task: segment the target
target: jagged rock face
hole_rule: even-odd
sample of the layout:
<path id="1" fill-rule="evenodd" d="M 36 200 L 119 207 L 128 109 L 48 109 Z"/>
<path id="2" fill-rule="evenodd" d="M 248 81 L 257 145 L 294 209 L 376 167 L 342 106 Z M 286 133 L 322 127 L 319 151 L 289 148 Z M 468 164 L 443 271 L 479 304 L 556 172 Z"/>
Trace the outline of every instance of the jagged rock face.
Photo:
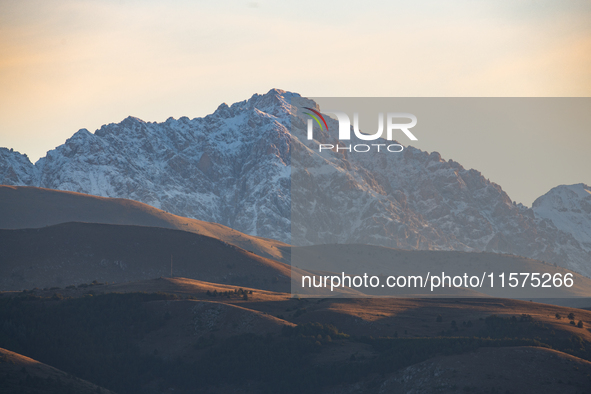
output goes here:
<path id="1" fill-rule="evenodd" d="M 489 181 L 477 171 L 464 169 L 459 163 L 443 160 L 437 152 L 427 153 L 408 146 L 400 153 L 376 157 L 359 153 L 318 153 L 317 144 L 337 141 L 330 132 L 317 134 L 314 141 L 307 141 L 304 134 L 305 119 L 289 103 L 300 95 L 273 89 L 269 92 L 229 106 L 222 104 L 212 115 L 191 120 L 185 117 L 160 123 L 149 123 L 130 117 L 117 124 L 105 125 L 93 134 L 82 129 L 34 165 L 25 156 L 0 148 L 0 180 L 3 184 L 35 186 L 137 200 L 179 215 L 220 223 L 246 233 L 291 242 L 298 244 L 327 243 L 364 243 L 409 249 L 488 251 L 516 254 L 556 263 L 589 275 L 591 271 L 591 221 L 589 188 L 583 185 L 573 192 L 560 193 L 560 205 L 552 191 L 535 202 L 533 209 L 514 204 L 500 186 Z M 307 170 L 295 169 L 291 179 L 292 159 Z M 328 118 L 329 130 L 337 130 L 336 122 Z M 568 225 L 578 219 L 580 227 Z"/>
<path id="2" fill-rule="evenodd" d="M 0 148 L 0 184 L 7 185 L 34 185 L 38 183 L 37 176 L 38 172 L 37 170 L 30 161 L 28 157 L 12 149 Z"/>
<path id="3" fill-rule="evenodd" d="M 280 119 L 287 119 L 289 107 L 281 94 L 270 94 L 263 96 L 254 96 L 248 101 L 237 103 L 229 107 L 223 103 L 212 116 L 196 119 L 181 118 L 177 120 L 170 118 L 164 123 L 149 123 L 130 116 L 120 123 L 105 125 L 93 134 L 84 129 L 77 132 L 64 144 L 51 151 L 34 166 L 29 165 L 28 171 L 37 171 L 37 181 L 26 181 L 24 177 L 8 179 L 7 184 L 31 185 L 54 189 L 80 192 L 102 196 L 134 199 L 179 215 L 225 224 L 246 233 L 284 240 L 289 232 L 289 158 L 290 134 Z"/>

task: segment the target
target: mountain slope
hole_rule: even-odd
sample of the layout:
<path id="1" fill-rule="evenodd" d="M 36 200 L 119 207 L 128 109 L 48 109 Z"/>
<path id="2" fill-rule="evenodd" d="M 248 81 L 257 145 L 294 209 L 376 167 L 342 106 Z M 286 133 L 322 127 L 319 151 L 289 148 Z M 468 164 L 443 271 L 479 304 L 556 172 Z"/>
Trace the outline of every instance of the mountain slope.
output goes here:
<path id="1" fill-rule="evenodd" d="M 152 392 L 209 393 L 306 392 L 396 392 L 410 387 L 425 392 L 457 392 L 459 387 L 464 391 L 503 392 L 523 387 L 526 392 L 587 392 L 591 354 L 589 325 L 591 312 L 524 301 L 489 298 L 456 300 L 450 299 L 299 299 L 283 294 L 256 291 L 252 298 L 245 300 L 240 297 L 209 297 L 202 291 L 216 285 L 177 278 L 93 287 L 98 290 L 92 297 L 86 291 L 73 294 L 65 291 L 71 298 L 51 297 L 51 291 L 1 294 L 0 301 L 4 324 L 0 325 L 0 343 L 3 347 L 24 352 L 64 370 L 123 393 Z M 120 290 L 145 292 L 121 294 Z M 582 328 L 571 322 L 582 321 Z"/>
<path id="2" fill-rule="evenodd" d="M 436 152 L 428 153 L 409 146 L 399 153 L 370 154 L 348 150 L 319 152 L 319 144 L 337 145 L 337 120 L 327 119 L 329 133 L 317 130 L 314 141 L 307 140 L 304 115 L 298 108 L 315 106 L 312 100 L 298 99 L 298 106 L 292 109 L 292 244 L 299 245 L 342 243 L 371 244 L 405 249 L 475 251 L 485 251 L 518 255 L 558 264 L 589 276 L 591 272 L 591 254 L 564 226 L 561 230 L 550 220 L 537 216 L 533 210 L 513 202 L 500 186 L 488 180 L 479 171 L 466 169 L 456 162 L 444 159 Z M 367 142 L 352 136 L 351 145 Z M 375 141 L 387 145 L 386 140 Z"/>
<path id="3" fill-rule="evenodd" d="M 173 275 L 219 283 L 260 288 L 268 290 L 289 292 L 291 271 L 288 265 L 256 255 L 217 239 L 182 231 L 150 227 L 79 223 L 68 223 L 37 229 L 13 230 L 0 230 L 0 290 L 17 290 L 82 284 L 97 280 L 101 282 L 125 282 L 171 275 L 171 258 Z"/>
<path id="4" fill-rule="evenodd" d="M 327 117 L 330 132 L 318 132 L 314 141 L 305 139 L 306 118 L 293 103 L 299 100 L 307 106 L 318 107 L 313 101 L 300 98 L 298 94 L 273 89 L 264 95 L 253 95 L 250 99 L 231 105 L 221 104 L 214 113 L 203 118 L 170 118 L 164 123 L 152 123 L 129 117 L 117 124 L 106 124 L 93 134 L 83 129 L 33 165 L 21 154 L 4 149 L 0 153 L 0 173 L 5 184 L 34 186 L 136 200 L 178 215 L 221 224 L 247 234 L 274 239 L 296 245 L 323 243 L 364 243 L 407 249 L 486 251 L 514 254 L 551 262 L 591 276 L 591 252 L 576 235 L 577 229 L 560 225 L 531 209 L 514 203 L 500 186 L 489 181 L 476 170 L 463 168 L 459 163 L 443 160 L 437 152 L 427 153 L 409 146 L 401 153 L 383 155 L 379 159 L 367 154 L 324 152 L 320 155 L 316 149 L 319 143 L 336 143 L 337 121 Z M 306 178 L 294 171 L 292 160 L 308 169 Z M 308 181 L 314 194 L 302 186 Z"/>
<path id="5" fill-rule="evenodd" d="M 19 393 L 42 394 L 59 394 L 69 392 L 74 392 L 82 394 L 94 394 L 98 393 L 109 394 L 114 392 L 100 387 L 87 381 L 83 380 L 50 366 L 30 358 L 8 350 L 0 348 L 0 381 L 0 385 L 2 393 Z"/>
<path id="6" fill-rule="evenodd" d="M 247 235 L 222 225 L 174 215 L 143 203 L 131 200 L 100 197 L 85 194 L 32 187 L 0 186 L 0 229 L 14 229 L 37 228 L 70 222 L 80 222 L 158 227 L 187 231 L 214 238 L 271 259 L 287 262 L 283 252 L 288 245 L 278 241 Z"/>
<path id="7" fill-rule="evenodd" d="M 481 348 L 476 351 L 459 355 L 442 355 L 408 367 L 379 379 L 342 387 L 329 392 L 331 393 L 356 392 L 377 393 L 401 393 L 430 394 L 434 392 L 444 394 L 462 392 L 499 393 L 512 393 L 579 394 L 587 391 L 590 383 L 588 375 L 591 371 L 591 362 L 550 349 L 531 347 L 514 347 L 512 348 Z M 379 390 L 371 388 L 378 386 Z"/>

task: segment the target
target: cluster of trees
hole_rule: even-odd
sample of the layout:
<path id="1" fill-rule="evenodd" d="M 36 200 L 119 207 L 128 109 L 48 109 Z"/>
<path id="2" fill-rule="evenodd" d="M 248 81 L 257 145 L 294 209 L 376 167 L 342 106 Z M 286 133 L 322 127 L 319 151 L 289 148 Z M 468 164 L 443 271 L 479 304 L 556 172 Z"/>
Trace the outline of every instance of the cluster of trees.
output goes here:
<path id="1" fill-rule="evenodd" d="M 100 286 L 108 284 L 107 282 L 103 283 L 99 282 L 96 280 L 95 280 L 90 283 L 91 284 L 85 283 L 79 284 L 78 286 L 72 285 L 66 286 L 66 289 L 85 288 L 91 287 L 94 286 Z"/>
<path id="2" fill-rule="evenodd" d="M 579 328 L 583 328 L 584 326 L 584 324 L 582 320 L 579 320 L 578 323 L 575 323 L 575 316 L 573 312 L 569 313 L 567 317 L 570 321 L 570 322 L 571 325 L 575 325 Z M 559 320 L 563 317 L 558 313 L 556 313 L 556 319 L 560 319 Z"/>
<path id="3" fill-rule="evenodd" d="M 564 333 L 559 335 L 550 327 L 542 323 L 537 321 L 530 315 L 524 314 L 520 316 L 502 317 L 494 315 L 490 316 L 485 319 L 485 325 L 479 334 L 481 337 L 500 338 L 534 338 L 538 346 L 543 346 L 551 348 L 591 361 L 591 343 L 584 340 L 582 336 Z M 571 313 L 567 318 L 574 319 L 574 314 Z"/>
<path id="4" fill-rule="evenodd" d="M 291 337 L 299 336 L 305 338 L 329 337 L 332 339 L 350 339 L 349 335 L 339 331 L 334 325 L 328 324 L 323 324 L 316 322 L 311 322 L 293 326 L 284 326 L 282 329 L 282 336 Z"/>
<path id="5" fill-rule="evenodd" d="M 213 291 L 209 290 L 207 290 L 206 295 L 209 297 L 216 297 L 237 298 L 241 298 L 245 300 L 248 300 L 248 296 L 253 294 L 252 290 L 248 291 L 241 288 L 237 289 L 234 289 L 234 291 L 228 291 L 218 292 L 218 291 L 214 289 Z"/>

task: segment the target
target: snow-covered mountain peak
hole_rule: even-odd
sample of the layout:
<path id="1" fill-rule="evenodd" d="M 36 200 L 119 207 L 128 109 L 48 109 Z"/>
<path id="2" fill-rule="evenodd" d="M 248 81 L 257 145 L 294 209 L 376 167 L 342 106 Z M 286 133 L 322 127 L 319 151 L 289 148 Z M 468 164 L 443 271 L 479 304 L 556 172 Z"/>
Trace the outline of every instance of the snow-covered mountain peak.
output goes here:
<path id="1" fill-rule="evenodd" d="M 550 220 L 557 228 L 573 235 L 585 250 L 591 251 L 591 187 L 582 183 L 571 185 L 561 185 L 553 188 L 549 192 L 535 200 L 532 208 L 537 217 Z"/>
<path id="2" fill-rule="evenodd" d="M 554 210 L 563 212 L 566 211 L 580 211 L 581 209 L 585 210 L 588 202 L 591 202 L 591 187 L 590 187 L 582 183 L 571 185 L 562 185 L 552 188 L 549 192 L 535 200 L 532 207 L 537 210 Z"/>
<path id="3" fill-rule="evenodd" d="M 89 138 L 93 137 L 93 134 L 85 128 L 78 130 L 73 136 L 69 138 L 66 142 L 79 140 L 83 141 Z"/>
<path id="4" fill-rule="evenodd" d="M 303 244 L 317 242 L 364 243 L 409 249 L 484 251 L 511 253 L 558 263 L 591 275 L 591 245 L 591 190 L 585 185 L 560 186 L 537 200 L 532 209 L 514 203 L 499 185 L 491 182 L 476 170 L 466 169 L 452 160 L 444 160 L 438 152 L 427 152 L 408 146 L 400 153 L 384 155 L 376 161 L 363 153 L 318 151 L 317 143 L 336 143 L 337 120 L 326 117 L 330 130 L 318 131 L 313 142 L 306 139 L 306 117 L 290 104 L 295 96 L 308 107 L 320 109 L 314 101 L 278 88 L 233 104 L 221 104 L 214 113 L 201 118 L 169 118 L 164 122 L 147 122 L 130 116 L 118 123 L 106 124 L 94 133 L 82 129 L 33 165 L 26 156 L 0 147 L 0 184 L 25 185 L 137 200 L 179 215 L 223 224 L 249 234 L 291 242 L 293 228 L 300 233 Z M 310 196 L 303 196 L 303 216 L 292 224 L 292 193 L 300 192 L 292 189 L 293 157 L 309 169 L 307 173 L 318 186 Z M 306 228 L 297 223 L 313 224 L 319 232 L 305 235 Z"/>

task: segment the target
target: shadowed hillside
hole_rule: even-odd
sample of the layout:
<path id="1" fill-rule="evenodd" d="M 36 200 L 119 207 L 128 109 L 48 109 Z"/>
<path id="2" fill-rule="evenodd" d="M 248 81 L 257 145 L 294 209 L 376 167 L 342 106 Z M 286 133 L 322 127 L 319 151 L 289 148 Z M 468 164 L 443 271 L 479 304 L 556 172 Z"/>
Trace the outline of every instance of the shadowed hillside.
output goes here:
<path id="1" fill-rule="evenodd" d="M 68 223 L 37 229 L 11 230 L 0 230 L 0 288 L 4 290 L 19 290 L 36 287 L 59 287 L 89 283 L 94 280 L 102 282 L 125 282 L 171 275 L 171 255 L 173 275 L 219 283 L 253 287 L 286 292 L 290 291 L 290 267 L 283 263 L 264 258 L 214 238 L 183 231 L 149 227 L 80 223 Z"/>
<path id="2" fill-rule="evenodd" d="M 129 199 L 100 197 L 86 194 L 33 187 L 11 186 L 0 185 L 0 229 L 14 229 L 39 228 L 69 222 L 80 222 L 158 227 L 183 230 L 219 239 L 227 243 L 233 244 L 262 256 L 285 262 L 283 250 L 287 245 L 279 241 L 248 235 L 222 225 L 174 215 L 146 204 Z"/>
<path id="3" fill-rule="evenodd" d="M 348 392 L 381 393 L 405 393 L 424 394 L 439 393 L 444 394 L 467 393 L 516 393 L 575 394 L 586 393 L 590 386 L 591 362 L 577 358 L 561 352 L 539 347 L 507 347 L 503 348 L 480 348 L 473 352 L 447 356 L 439 356 L 408 367 L 394 373 L 353 385 L 344 385 L 327 392 L 333 394 Z"/>
<path id="4" fill-rule="evenodd" d="M 341 393 L 354 392 L 373 393 L 406 392 L 411 389 L 421 393 L 443 392 L 506 393 L 585 393 L 591 385 L 589 377 L 591 354 L 591 312 L 523 301 L 496 299 L 461 300 L 391 299 L 297 299 L 285 294 L 254 289 L 237 288 L 183 278 L 172 278 L 68 289 L 59 292 L 38 290 L 23 292 L 0 293 L 0 346 L 37 359 L 72 374 L 122 393 L 253 393 Z M 12 371 L 6 376 L 16 380 L 19 372 Z"/>
<path id="5" fill-rule="evenodd" d="M 42 363 L 30 358 L 5 349 L 0 348 L 0 392 L 5 393 L 53 394 L 114 394 L 114 392 L 107 390 L 89 382 L 83 380 L 50 366 Z"/>

